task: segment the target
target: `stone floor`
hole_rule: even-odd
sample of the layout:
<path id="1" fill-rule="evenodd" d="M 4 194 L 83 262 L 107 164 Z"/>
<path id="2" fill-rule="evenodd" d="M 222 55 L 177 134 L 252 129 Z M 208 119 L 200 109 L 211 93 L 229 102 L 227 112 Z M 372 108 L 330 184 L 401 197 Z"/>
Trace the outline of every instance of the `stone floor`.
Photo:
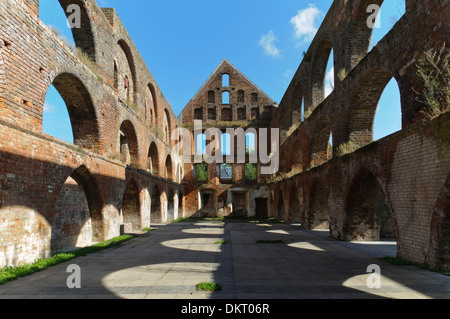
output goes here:
<path id="1" fill-rule="evenodd" d="M 429 298 L 450 299 L 450 277 L 438 274 L 411 266 L 393 266 L 376 258 L 395 255 L 396 249 L 395 242 L 386 241 L 373 243 L 346 243 L 330 239 L 327 232 L 303 230 L 292 225 L 276 224 L 232 223 L 228 224 L 196 222 L 153 226 L 157 230 L 138 237 L 118 247 L 79 258 L 7 284 L 0 287 L 0 299 L 21 299 L 32 298 L 55 299 L 66 298 L 71 299 L 86 298 L 93 299 L 108 298 L 145 299 L 308 299 L 342 298 L 358 299 L 375 298 L 422 299 Z M 66 282 L 69 275 L 66 268 L 73 263 L 81 267 L 81 289 L 69 289 Z M 366 267 L 375 263 L 381 267 L 381 289 L 368 289 L 367 282 L 370 275 Z M 197 292 L 195 286 L 201 282 L 217 282 L 223 287 L 222 291 L 213 293 Z M 284 243 L 256 243 L 260 240 L 280 240 Z M 224 239 L 226 244 L 217 244 Z"/>

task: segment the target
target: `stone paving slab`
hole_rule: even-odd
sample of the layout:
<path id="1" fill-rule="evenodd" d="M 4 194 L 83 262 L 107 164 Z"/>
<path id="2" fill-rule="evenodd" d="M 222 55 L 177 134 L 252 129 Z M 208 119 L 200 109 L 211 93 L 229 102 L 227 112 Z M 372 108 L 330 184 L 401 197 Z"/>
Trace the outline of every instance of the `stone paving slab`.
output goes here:
<path id="1" fill-rule="evenodd" d="M 395 243 L 388 241 L 368 243 L 346 243 L 330 239 L 327 232 L 303 230 L 292 225 L 276 224 L 233 223 L 229 224 L 205 223 L 179 223 L 164 225 L 156 225 L 157 230 L 138 237 L 116 248 L 82 257 L 10 283 L 0 286 L 0 299 L 193 299 L 364 299 L 385 298 L 408 299 L 412 298 L 423 299 L 433 298 L 450 299 L 450 277 L 409 266 L 393 266 L 377 258 L 395 254 Z M 69 289 L 65 283 L 69 275 L 66 270 L 69 264 L 78 264 L 81 268 L 82 289 Z M 381 289 L 371 289 L 367 287 L 367 267 L 371 264 L 378 264 L 381 268 Z M 204 281 L 220 283 L 223 290 L 215 293 L 197 292 L 195 286 Z M 281 240 L 282 243 L 257 243 L 258 240 Z M 215 244 L 225 239 L 227 244 Z"/>

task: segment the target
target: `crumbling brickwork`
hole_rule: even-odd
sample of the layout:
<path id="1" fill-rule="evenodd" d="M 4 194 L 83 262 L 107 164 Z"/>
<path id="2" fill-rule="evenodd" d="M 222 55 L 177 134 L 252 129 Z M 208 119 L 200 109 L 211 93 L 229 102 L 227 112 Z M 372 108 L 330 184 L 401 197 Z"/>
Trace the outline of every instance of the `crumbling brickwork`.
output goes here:
<path id="1" fill-rule="evenodd" d="M 187 215 L 202 216 L 227 216 L 231 214 L 245 216 L 266 215 L 266 207 L 260 202 L 268 200 L 266 185 L 266 176 L 260 174 L 260 162 L 250 163 L 250 153 L 246 156 L 244 164 L 237 161 L 239 149 L 244 150 L 246 146 L 238 144 L 238 138 L 230 135 L 228 142 L 221 140 L 221 147 L 225 155 L 220 159 L 224 163 L 229 163 L 229 177 L 223 177 L 224 170 L 220 163 L 206 163 L 205 159 L 197 164 L 193 155 L 189 163 L 184 163 L 185 173 L 184 179 L 187 185 L 186 208 Z M 198 146 L 201 142 L 194 130 L 194 120 L 201 121 L 203 134 L 209 128 L 216 128 L 223 134 L 227 133 L 227 129 L 240 129 L 249 133 L 253 132 L 256 139 L 254 146 L 257 153 L 259 137 L 259 128 L 268 128 L 277 104 L 225 58 L 214 71 L 181 113 L 183 126 L 189 129 L 193 140 L 191 154 L 198 154 Z M 206 170 L 204 179 L 200 179 L 195 169 L 200 169 L 199 164 Z M 233 147 L 231 162 L 227 156 L 229 153 Z M 210 141 L 205 135 L 205 142 L 209 145 Z M 254 170 L 250 175 L 248 170 Z M 224 100 L 223 94 L 227 94 Z"/>
<path id="2" fill-rule="evenodd" d="M 0 266 L 21 264 L 49 256 L 56 251 L 70 249 L 119 236 L 121 224 L 130 224 L 134 230 L 150 226 L 150 215 L 157 215 L 160 222 L 182 214 L 183 188 L 180 175 L 181 159 L 173 149 L 174 144 L 164 132 L 163 123 L 170 131 L 180 124 L 114 10 L 99 8 L 96 1 L 59 1 L 64 10 L 70 4 L 78 4 L 81 9 L 81 28 L 73 30 L 76 52 L 39 20 L 39 1 L 8 0 L 0 3 L 0 215 Z M 68 109 L 74 135 L 74 146 L 42 133 L 43 107 L 48 88 L 52 83 L 65 102 Z M 160 196 L 151 196 L 157 187 Z M 153 156 L 149 162 L 149 150 L 153 150 Z M 168 204 L 173 208 L 168 216 Z M 165 165 L 170 159 L 171 167 Z"/>
<path id="3" fill-rule="evenodd" d="M 450 3 L 446 1 L 424 0 L 405 0 L 406 13 L 374 48 L 369 50 L 372 31 L 367 24 L 369 4 L 383 5 L 383 0 L 335 0 L 304 57 L 279 106 L 226 60 L 221 63 L 177 119 L 113 8 L 99 8 L 95 0 L 59 0 L 63 10 L 71 3 L 81 6 L 82 27 L 74 30 L 75 51 L 39 20 L 39 0 L 4 0 L 0 4 L 0 265 L 18 265 L 51 255 L 55 250 L 69 249 L 118 236 L 121 229 L 138 229 L 183 216 L 214 214 L 222 217 L 232 213 L 281 218 L 310 229 L 330 229 L 331 236 L 341 240 L 376 240 L 384 236 L 397 238 L 399 257 L 410 261 L 450 270 L 450 214 L 449 210 L 450 118 L 448 112 L 429 121 L 423 114 L 424 105 L 417 100 L 417 92 L 424 87 L 415 67 L 426 51 L 449 43 Z M 217 165 L 207 165 L 204 179 L 198 180 L 193 159 L 185 162 L 169 135 L 182 124 L 192 132 L 194 119 L 200 120 L 206 128 L 279 128 L 281 139 L 280 157 L 281 175 L 269 177 L 258 174 L 255 180 L 247 180 L 245 164 L 233 164 L 225 170 Z M 374 118 L 379 99 L 386 85 L 394 77 L 401 93 L 402 130 L 378 141 L 373 141 Z M 42 133 L 44 101 L 50 84 L 55 87 L 66 103 L 74 135 L 74 144 L 66 143 Z M 324 81 L 328 58 L 333 48 L 335 89 L 326 99 Z M 338 154 L 337 150 L 348 142 L 358 149 L 347 154 Z M 332 133 L 333 149 L 327 144 Z"/>
<path id="4" fill-rule="evenodd" d="M 425 106 L 417 100 L 417 94 L 424 84 L 417 74 L 416 64 L 422 59 L 426 50 L 440 48 L 448 39 L 450 4 L 445 1 L 406 1 L 406 12 L 381 41 L 369 51 L 371 30 L 367 25 L 369 3 L 382 5 L 383 1 L 334 1 L 328 13 L 280 103 L 277 114 L 271 125 L 282 130 L 281 169 L 285 179 L 271 188 L 270 207 L 273 217 L 291 211 L 289 221 L 300 221 L 304 228 L 323 228 L 322 218 L 328 223 L 333 237 L 343 240 L 376 240 L 383 236 L 396 237 L 399 257 L 414 262 L 449 269 L 448 232 L 448 202 L 448 177 L 450 165 L 449 130 L 449 117 L 447 113 L 431 121 L 426 119 L 423 112 Z M 375 114 L 381 94 L 392 77 L 396 80 L 401 94 L 402 130 L 373 143 L 373 130 Z M 335 90 L 324 100 L 324 79 L 327 62 L 332 48 L 334 53 Z M 358 149 L 351 154 L 342 156 L 338 152 L 339 148 L 349 142 Z M 298 121 L 303 98 L 305 105 L 305 121 Z M 332 133 L 332 151 L 328 142 Z"/>

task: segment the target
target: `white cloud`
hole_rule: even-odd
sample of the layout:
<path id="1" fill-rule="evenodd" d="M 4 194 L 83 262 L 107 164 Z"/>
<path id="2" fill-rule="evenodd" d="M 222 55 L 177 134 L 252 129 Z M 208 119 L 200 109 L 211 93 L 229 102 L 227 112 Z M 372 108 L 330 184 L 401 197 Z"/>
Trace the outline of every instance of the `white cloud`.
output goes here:
<path id="1" fill-rule="evenodd" d="M 44 105 L 43 109 L 44 113 L 48 113 L 52 114 L 55 113 L 55 107 L 47 102 L 45 102 Z"/>
<path id="2" fill-rule="evenodd" d="M 296 38 L 301 39 L 303 38 L 304 41 L 311 41 L 314 37 L 318 30 L 316 26 L 317 19 L 319 18 L 322 12 L 313 4 L 310 4 L 308 8 L 298 11 L 297 15 L 292 18 L 290 22 L 294 26 L 295 34 Z"/>
<path id="3" fill-rule="evenodd" d="M 334 89 L 334 66 L 331 70 L 326 73 L 325 82 L 325 97 L 326 97 L 331 94 Z"/>
<path id="4" fill-rule="evenodd" d="M 293 71 L 291 69 L 287 69 L 283 75 L 284 78 L 291 78 L 293 75 Z"/>
<path id="5" fill-rule="evenodd" d="M 267 34 L 262 36 L 259 42 L 260 46 L 263 47 L 264 51 L 268 54 L 274 57 L 276 57 L 280 55 L 280 50 L 276 47 L 275 42 L 277 39 L 273 31 L 271 29 Z"/>

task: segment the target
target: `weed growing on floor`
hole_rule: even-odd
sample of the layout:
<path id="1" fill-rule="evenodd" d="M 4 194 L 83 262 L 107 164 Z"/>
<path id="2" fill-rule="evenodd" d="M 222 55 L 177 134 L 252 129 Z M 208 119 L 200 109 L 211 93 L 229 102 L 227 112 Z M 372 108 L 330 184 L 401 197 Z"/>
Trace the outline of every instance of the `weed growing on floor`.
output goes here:
<path id="1" fill-rule="evenodd" d="M 222 288 L 220 284 L 214 283 L 202 282 L 204 283 L 197 284 L 196 287 L 197 291 L 206 291 L 210 292 L 221 291 L 222 289 Z"/>

